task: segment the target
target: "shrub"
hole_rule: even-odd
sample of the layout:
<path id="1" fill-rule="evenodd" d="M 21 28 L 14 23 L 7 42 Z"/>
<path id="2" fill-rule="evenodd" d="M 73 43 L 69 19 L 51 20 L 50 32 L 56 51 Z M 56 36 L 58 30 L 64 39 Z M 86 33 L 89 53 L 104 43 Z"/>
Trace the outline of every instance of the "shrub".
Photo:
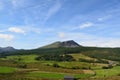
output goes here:
<path id="1" fill-rule="evenodd" d="M 53 67 L 61 67 L 56 63 L 55 64 L 54 62 Z"/>
<path id="2" fill-rule="evenodd" d="M 74 67 L 71 68 L 73 69 L 79 69 L 79 67 L 78 66 L 74 66 Z"/>
<path id="3" fill-rule="evenodd" d="M 113 66 L 112 65 L 108 65 L 108 68 L 113 68 Z"/>
<path id="4" fill-rule="evenodd" d="M 120 63 L 119 63 L 117 64 L 116 65 L 116 66 L 120 66 Z"/>
<path id="5" fill-rule="evenodd" d="M 102 69 L 110 69 L 114 67 L 111 65 L 107 65 L 109 66 L 103 66 Z"/>
<path id="6" fill-rule="evenodd" d="M 21 68 L 27 68 L 27 65 L 25 64 L 19 64 L 18 67 Z"/>
<path id="7" fill-rule="evenodd" d="M 46 64 L 46 66 L 50 66 L 50 64 Z"/>
<path id="8" fill-rule="evenodd" d="M 107 66 L 103 66 L 102 69 L 108 69 L 108 67 Z"/>
<path id="9" fill-rule="evenodd" d="M 116 76 L 120 76 L 120 72 L 119 74 Z"/>
<path id="10" fill-rule="evenodd" d="M 67 54 L 62 55 L 54 54 L 51 55 L 47 54 L 45 55 L 41 55 L 35 58 L 35 60 L 44 60 L 57 61 L 75 61 L 75 59 L 70 55 L 65 55 Z"/>

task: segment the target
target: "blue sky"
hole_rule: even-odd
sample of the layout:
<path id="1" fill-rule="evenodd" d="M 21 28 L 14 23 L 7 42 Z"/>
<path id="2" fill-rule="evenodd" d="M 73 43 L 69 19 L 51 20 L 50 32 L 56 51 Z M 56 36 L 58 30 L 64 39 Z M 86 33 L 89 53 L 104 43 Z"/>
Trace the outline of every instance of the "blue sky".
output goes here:
<path id="1" fill-rule="evenodd" d="M 26 49 L 30 49 L 40 47 L 47 44 L 57 41 L 75 40 L 75 41 L 84 46 L 89 46 L 110 47 L 120 47 L 120 0 L 0 0 L 0 45 L 1 47 L 12 46 L 19 49 L 23 48 Z"/>

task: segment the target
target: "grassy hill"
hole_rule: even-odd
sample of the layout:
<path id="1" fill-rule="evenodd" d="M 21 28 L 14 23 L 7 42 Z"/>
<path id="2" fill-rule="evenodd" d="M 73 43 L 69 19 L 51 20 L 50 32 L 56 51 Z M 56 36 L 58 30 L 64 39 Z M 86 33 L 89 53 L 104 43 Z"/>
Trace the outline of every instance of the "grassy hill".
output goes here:
<path id="1" fill-rule="evenodd" d="M 40 48 L 57 48 L 61 47 L 60 43 L 61 45 L 61 42 L 57 41 L 59 42 L 55 42 L 45 46 L 44 46 Z"/>
<path id="2" fill-rule="evenodd" d="M 1 53 L 0 56 L 0 80 L 4 79 L 5 80 L 47 80 L 63 80 L 63 78 L 65 75 L 69 75 L 73 76 L 79 80 L 109 80 L 113 79 L 117 80 L 117 79 L 120 75 L 119 71 L 120 69 L 120 48 L 108 48 L 90 47 L 85 47 L 81 46 L 77 47 L 61 47 L 61 42 L 55 42 L 55 43 L 45 46 L 44 47 L 30 50 L 17 50 L 13 52 L 9 52 Z"/>
<path id="3" fill-rule="evenodd" d="M 41 47 L 42 48 L 56 48 L 65 47 L 70 48 L 83 47 L 77 43 L 76 42 L 72 40 L 67 40 L 69 41 L 64 41 L 62 42 L 58 41 L 48 45 Z"/>

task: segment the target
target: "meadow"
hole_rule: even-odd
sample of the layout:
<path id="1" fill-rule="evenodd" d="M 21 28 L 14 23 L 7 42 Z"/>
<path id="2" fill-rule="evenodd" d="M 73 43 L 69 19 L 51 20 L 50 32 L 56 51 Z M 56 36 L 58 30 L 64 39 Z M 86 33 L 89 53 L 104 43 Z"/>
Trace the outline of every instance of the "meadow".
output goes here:
<path id="1" fill-rule="evenodd" d="M 0 73 L 11 73 L 15 72 L 16 69 L 11 67 L 0 67 Z"/>
<path id="2" fill-rule="evenodd" d="M 39 61 L 35 60 L 35 58 L 39 55 L 20 55 L 8 56 L 5 58 L 0 58 L 0 80 L 2 79 L 7 80 L 11 79 L 12 80 L 18 80 L 19 77 L 19 80 L 63 80 L 64 76 L 69 75 L 73 76 L 77 79 L 84 80 L 90 79 L 91 80 L 97 80 L 101 79 L 102 80 L 103 78 L 107 80 L 111 79 L 110 77 L 114 78 L 114 76 L 120 76 L 120 66 L 114 66 L 113 68 L 109 69 L 104 69 L 101 67 L 108 66 L 108 64 L 102 63 L 93 63 L 83 62 L 79 61 L 79 58 L 81 58 L 89 60 L 97 60 L 97 58 L 93 58 L 86 56 L 82 54 L 69 54 L 71 55 L 77 60 L 75 61 L 43 61 L 45 60 Z M 54 64 L 56 64 L 59 66 L 54 66 Z M 6 77 L 10 77 L 9 79 Z"/>
<path id="3" fill-rule="evenodd" d="M 111 69 L 103 69 L 95 70 L 96 72 L 96 76 L 94 77 L 103 77 L 116 76 L 120 76 L 120 66 L 116 66 Z"/>
<path id="4" fill-rule="evenodd" d="M 55 73 L 51 72 L 41 72 L 35 71 L 37 72 L 32 72 L 27 75 L 30 76 L 38 77 L 42 78 L 46 78 L 47 75 L 47 78 L 55 78 L 62 79 L 65 78 L 63 77 L 67 75 L 70 76 L 68 75 L 73 76 L 76 78 L 86 78 L 92 76 L 89 74 L 77 74 L 63 73 L 57 73 L 53 72 Z"/>

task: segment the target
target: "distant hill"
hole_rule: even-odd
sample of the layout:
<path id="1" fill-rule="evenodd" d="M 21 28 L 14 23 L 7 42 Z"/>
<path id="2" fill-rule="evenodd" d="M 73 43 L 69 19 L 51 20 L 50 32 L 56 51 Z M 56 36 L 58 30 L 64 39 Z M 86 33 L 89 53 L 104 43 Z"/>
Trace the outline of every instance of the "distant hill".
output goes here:
<path id="1" fill-rule="evenodd" d="M 12 47 L 8 46 L 10 47 L 3 47 L 5 48 L 1 47 L 0 48 L 0 52 L 9 52 L 17 50 L 16 49 Z"/>
<path id="2" fill-rule="evenodd" d="M 27 50 L 22 49 L 18 50 L 19 49 L 14 49 L 13 47 L 9 47 L 1 48 L 0 46 L 0 57 L 2 57 L 12 55 L 23 55 L 36 54 L 40 54 L 38 55 L 43 54 L 74 54 L 72 53 L 76 54 L 80 53 L 86 56 L 93 57 L 91 58 L 106 59 L 116 61 L 120 61 L 120 48 L 107 48 L 103 47 L 105 48 L 97 47 L 88 47 L 79 45 L 79 44 L 72 40 L 68 40 L 70 41 L 66 41 L 60 42 L 61 41 L 55 42 L 53 43 L 39 48 Z"/>
<path id="3" fill-rule="evenodd" d="M 76 42 L 72 40 L 70 40 L 61 42 L 60 41 L 56 42 L 53 43 L 42 47 L 40 48 L 58 48 L 63 47 L 70 48 L 83 47 L 77 43 Z"/>

